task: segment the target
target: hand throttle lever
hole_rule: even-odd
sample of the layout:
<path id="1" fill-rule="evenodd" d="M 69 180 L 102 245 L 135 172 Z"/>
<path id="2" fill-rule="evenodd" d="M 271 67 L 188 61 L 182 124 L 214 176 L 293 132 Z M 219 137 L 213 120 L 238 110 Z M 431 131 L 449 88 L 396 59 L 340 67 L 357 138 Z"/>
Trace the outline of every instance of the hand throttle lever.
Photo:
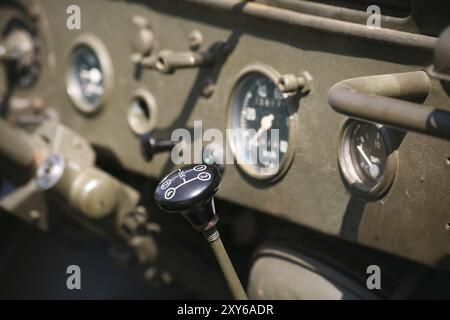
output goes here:
<path id="1" fill-rule="evenodd" d="M 141 138 L 141 151 L 142 155 L 146 161 L 152 160 L 153 156 L 158 153 L 171 151 L 176 145 L 179 141 L 174 141 L 166 139 L 167 140 L 160 139 L 156 139 L 154 135 L 150 133 L 146 133 Z"/>
<path id="2" fill-rule="evenodd" d="M 215 211 L 213 196 L 218 191 L 221 180 L 221 175 L 218 168 L 213 165 L 188 165 L 169 174 L 158 184 L 154 194 L 157 205 L 163 210 L 169 213 L 180 213 L 189 221 L 196 231 L 202 232 L 212 249 L 222 270 L 228 285 L 235 299 L 242 300 L 246 300 L 247 296 L 225 249 L 220 238 L 216 225 L 218 221 L 218 217 Z"/>

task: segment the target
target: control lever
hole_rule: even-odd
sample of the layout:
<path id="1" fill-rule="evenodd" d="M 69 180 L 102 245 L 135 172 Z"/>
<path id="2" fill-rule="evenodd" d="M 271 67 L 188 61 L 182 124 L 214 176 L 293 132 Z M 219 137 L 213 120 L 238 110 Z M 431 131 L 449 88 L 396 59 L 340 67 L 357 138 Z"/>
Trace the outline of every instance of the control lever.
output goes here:
<path id="1" fill-rule="evenodd" d="M 212 249 L 222 270 L 228 285 L 235 299 L 242 300 L 246 300 L 247 296 L 226 251 L 220 238 L 220 235 L 216 227 L 218 221 L 218 217 L 215 211 L 213 196 L 218 191 L 221 180 L 221 175 L 218 168 L 213 165 L 189 165 L 175 171 L 167 175 L 158 185 L 154 194 L 157 205 L 163 210 L 169 213 L 180 213 L 189 221 L 196 231 L 202 232 Z"/>
<path id="2" fill-rule="evenodd" d="M 155 59 L 150 59 L 150 64 L 154 64 L 154 67 L 161 72 L 167 74 L 172 73 L 179 69 L 192 68 L 205 67 L 213 65 L 221 56 L 225 56 L 229 54 L 231 48 L 224 41 L 218 41 L 205 51 L 196 51 L 176 52 L 169 50 L 162 50 L 157 54 Z"/>
<path id="3" fill-rule="evenodd" d="M 146 133 L 141 138 L 141 152 L 145 160 L 148 161 L 152 160 L 152 159 L 155 154 L 172 150 L 179 141 L 165 140 L 157 140 L 152 133 Z"/>
<path id="4" fill-rule="evenodd" d="M 211 65 L 214 61 L 215 57 L 213 53 L 208 51 L 202 52 L 175 52 L 168 50 L 162 50 L 158 55 L 156 62 L 156 67 L 160 72 L 167 73 L 171 73 L 178 69 L 199 67 Z"/>

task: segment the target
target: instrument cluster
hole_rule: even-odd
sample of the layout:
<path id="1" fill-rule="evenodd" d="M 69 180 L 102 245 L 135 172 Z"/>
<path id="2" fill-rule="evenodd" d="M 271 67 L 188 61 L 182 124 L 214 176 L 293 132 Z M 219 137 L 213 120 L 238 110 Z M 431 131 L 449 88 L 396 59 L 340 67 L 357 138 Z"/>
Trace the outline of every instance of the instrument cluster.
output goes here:
<path id="1" fill-rule="evenodd" d="M 432 39 L 411 31 L 406 42 L 406 31 L 390 30 L 396 37 L 386 36 L 384 28 L 374 41 L 362 31 L 363 25 L 355 26 L 351 36 L 345 36 L 337 29 L 322 34 L 303 25 L 286 25 L 278 14 L 281 9 L 273 8 L 273 15 L 260 19 L 258 4 L 248 3 L 248 11 L 238 12 L 221 7 L 213 2 L 157 1 L 139 3 L 113 2 L 110 19 L 118 21 L 112 25 L 97 23 L 95 15 L 106 4 L 100 0 L 89 4 L 91 10 L 84 11 L 86 23 L 81 30 L 68 32 L 53 28 L 52 35 L 61 45 L 56 49 L 58 66 L 65 70 L 55 101 L 62 122 L 79 132 L 126 170 L 157 179 L 176 167 L 169 156 L 179 141 L 171 141 L 171 135 L 177 128 L 193 134 L 196 121 L 201 121 L 204 129 L 217 129 L 226 137 L 224 146 L 198 137 L 191 138 L 192 150 L 200 139 L 201 161 L 211 164 L 230 150 L 233 163 L 221 167 L 224 176 L 218 196 L 222 199 L 333 235 L 425 261 L 442 255 L 421 247 L 412 253 L 394 227 L 412 226 L 403 237 L 416 237 L 425 223 L 423 212 L 433 211 L 437 202 L 441 205 L 433 223 L 441 229 L 428 235 L 428 243 L 436 243 L 448 235 L 443 227 L 448 219 L 445 207 L 450 199 L 439 192 L 423 199 L 434 183 L 444 184 L 449 174 L 447 161 L 449 156 L 447 141 L 416 134 L 445 135 L 445 123 L 438 122 L 442 110 L 433 112 L 431 105 L 447 108 L 448 99 L 438 81 L 423 71 L 431 59 Z M 406 112 L 396 112 L 406 105 L 422 115 L 412 128 L 401 128 Z M 399 57 L 387 59 L 386 52 L 395 49 Z M 386 123 L 384 116 L 395 109 L 397 117 L 393 117 Z M 406 207 L 411 210 L 397 218 L 391 212 L 401 212 Z M 393 230 L 386 231 L 379 221 L 390 224 Z M 293 11 L 291 17 L 300 20 L 305 16 Z M 58 11 L 69 2 L 57 3 Z"/>
<path id="2" fill-rule="evenodd" d="M 235 162 L 242 174 L 268 184 L 275 183 L 287 172 L 294 159 L 296 146 L 300 137 L 297 130 L 298 114 L 301 96 L 305 94 L 306 80 L 312 81 L 308 72 L 298 77 L 291 75 L 282 75 L 274 68 L 265 64 L 257 63 L 243 67 L 235 79 L 229 94 L 227 105 L 227 129 L 231 129 L 232 133 L 228 138 L 228 142 L 235 158 Z M 343 125 L 339 133 L 338 162 L 343 181 L 348 190 L 370 200 L 379 198 L 386 194 L 395 179 L 397 169 L 398 157 L 394 131 L 378 124 L 356 120 L 348 120 Z M 74 107 L 86 115 L 99 112 L 106 102 L 114 86 L 113 65 L 110 55 L 102 41 L 92 34 L 84 34 L 75 40 L 69 54 L 66 70 L 66 91 Z M 149 134 L 155 129 L 158 110 L 155 98 L 148 90 L 141 88 L 132 94 L 126 119 L 132 132 L 138 136 Z M 297 81 L 293 86 L 292 81 Z"/>

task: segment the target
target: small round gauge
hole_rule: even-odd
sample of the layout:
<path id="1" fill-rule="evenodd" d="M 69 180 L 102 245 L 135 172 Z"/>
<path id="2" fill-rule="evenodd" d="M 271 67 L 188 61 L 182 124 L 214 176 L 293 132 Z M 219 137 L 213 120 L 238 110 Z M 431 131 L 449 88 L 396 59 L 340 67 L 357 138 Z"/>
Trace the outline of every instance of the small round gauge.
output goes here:
<path id="1" fill-rule="evenodd" d="M 393 147 L 393 138 L 388 129 L 376 124 L 353 120 L 349 120 L 344 126 L 343 131 L 339 159 L 340 167 L 347 184 L 351 189 L 359 192 L 371 197 L 376 197 L 385 193 L 392 183 L 396 172 L 396 153 Z"/>
<path id="2" fill-rule="evenodd" d="M 134 92 L 130 100 L 130 102 L 127 119 L 130 128 L 135 134 L 140 135 L 147 133 L 153 130 L 156 124 L 157 114 L 157 107 L 155 99 L 151 93 L 144 89 L 139 89 Z"/>
<path id="3" fill-rule="evenodd" d="M 291 143 L 292 133 L 291 100 L 280 92 L 276 84 L 279 77 L 277 73 L 268 67 L 258 65 L 247 68 L 240 75 L 232 91 L 229 104 L 230 111 L 229 126 L 232 130 L 233 136 L 230 143 L 238 164 L 245 172 L 254 178 L 261 179 L 268 179 L 280 175 L 292 160 Z"/>
<path id="4" fill-rule="evenodd" d="M 71 54 L 69 64 L 67 75 L 67 93 L 76 107 L 81 111 L 87 113 L 91 113 L 97 111 L 105 101 L 105 98 L 111 82 L 111 71 L 110 60 L 105 48 L 98 39 L 86 36 L 78 41 L 74 47 Z"/>

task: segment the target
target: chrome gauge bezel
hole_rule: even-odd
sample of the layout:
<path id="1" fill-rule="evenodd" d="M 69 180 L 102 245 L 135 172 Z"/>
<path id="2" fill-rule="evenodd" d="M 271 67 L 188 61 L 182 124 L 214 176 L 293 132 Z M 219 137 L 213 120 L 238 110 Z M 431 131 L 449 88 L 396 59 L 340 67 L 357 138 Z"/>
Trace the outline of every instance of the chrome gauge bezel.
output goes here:
<path id="1" fill-rule="evenodd" d="M 284 156 L 279 165 L 279 168 L 277 172 L 273 174 L 266 174 L 262 175 L 253 165 L 244 162 L 240 154 L 236 152 L 236 148 L 233 139 L 227 139 L 230 148 L 233 154 L 237 167 L 247 176 L 253 179 L 268 182 L 274 182 L 282 178 L 292 164 L 295 153 L 297 125 L 296 113 L 297 107 L 292 94 L 288 94 L 282 93 L 287 106 L 287 111 L 289 116 L 288 121 L 288 127 L 289 131 L 288 136 L 288 147 Z M 228 97 L 227 108 L 227 128 L 232 130 L 233 126 L 234 112 L 235 107 L 234 102 L 237 89 L 242 80 L 248 75 L 254 73 L 258 73 L 268 78 L 276 84 L 277 84 L 280 77 L 280 74 L 273 68 L 267 65 L 258 63 L 250 65 L 241 70 L 234 80 L 233 85 Z"/>
<path id="2" fill-rule="evenodd" d="M 76 38 L 71 48 L 67 59 L 65 71 L 65 78 L 66 92 L 70 100 L 75 108 L 85 114 L 90 114 L 98 112 L 105 104 L 110 97 L 113 87 L 113 70 L 111 58 L 108 51 L 103 43 L 99 38 L 92 34 L 84 34 Z M 98 102 L 94 104 L 88 102 L 83 98 L 78 90 L 74 90 L 73 85 L 75 87 L 73 73 L 75 55 L 78 49 L 83 46 L 87 47 L 95 53 L 100 63 L 102 69 L 104 93 Z"/>
<path id="3" fill-rule="evenodd" d="M 158 110 L 155 98 L 150 92 L 143 88 L 140 88 L 133 92 L 129 101 L 129 106 L 127 116 L 127 120 L 130 130 L 135 134 L 139 136 L 152 131 L 156 125 L 158 114 Z M 135 110 L 137 106 L 136 103 L 140 103 L 138 102 L 142 103 L 144 108 L 143 113 L 149 116 L 139 116 L 139 113 Z"/>
<path id="4" fill-rule="evenodd" d="M 368 123 L 363 121 L 352 119 L 348 119 L 341 127 L 339 136 L 338 161 L 340 171 L 346 186 L 350 192 L 369 199 L 378 199 L 382 197 L 388 192 L 394 181 L 397 173 L 398 165 L 398 154 L 395 145 L 395 138 L 389 129 L 379 124 L 369 123 L 375 126 L 380 133 L 385 145 L 387 154 L 385 170 L 384 175 L 376 183 L 370 184 L 363 180 L 358 172 L 353 159 L 350 148 L 351 144 L 351 134 L 355 126 L 359 123 Z"/>

